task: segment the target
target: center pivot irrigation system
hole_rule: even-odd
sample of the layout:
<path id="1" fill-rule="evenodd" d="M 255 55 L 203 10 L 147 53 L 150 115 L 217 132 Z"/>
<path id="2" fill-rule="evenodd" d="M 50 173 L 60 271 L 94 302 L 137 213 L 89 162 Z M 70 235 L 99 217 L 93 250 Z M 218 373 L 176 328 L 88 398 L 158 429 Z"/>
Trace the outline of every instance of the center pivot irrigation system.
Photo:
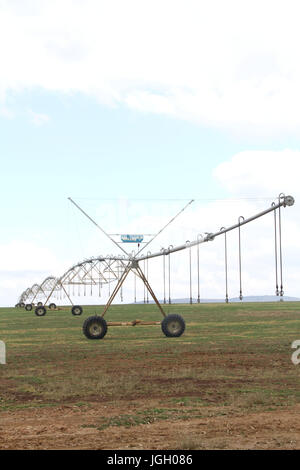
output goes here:
<path id="1" fill-rule="evenodd" d="M 121 235 L 122 243 L 118 243 L 111 235 L 107 233 L 75 202 L 70 197 L 69 199 L 92 223 L 122 251 L 123 255 L 115 256 L 97 257 L 85 260 L 73 266 L 59 278 L 47 278 L 40 286 L 36 285 L 28 289 L 21 295 L 19 303 L 31 310 L 34 300 L 43 295 L 45 299 L 44 305 L 40 301 L 35 310 L 36 315 L 43 316 L 46 312 L 45 306 L 51 297 L 63 292 L 71 302 L 73 315 L 81 315 L 82 307 L 78 305 L 73 305 L 70 289 L 76 290 L 76 286 L 84 286 L 84 289 L 99 289 L 99 296 L 102 285 L 106 283 L 109 287 L 109 298 L 101 315 L 93 315 L 84 320 L 83 331 L 86 337 L 90 339 L 101 339 L 106 335 L 108 326 L 144 324 L 161 324 L 162 332 L 168 337 L 178 337 L 182 335 L 185 329 L 185 321 L 179 314 L 166 314 L 149 283 L 145 262 L 152 258 L 163 257 L 164 273 L 164 283 L 165 285 L 165 256 L 169 256 L 173 253 L 188 249 L 191 259 L 191 248 L 214 239 L 223 235 L 225 244 L 225 258 L 226 302 L 228 302 L 227 249 L 227 233 L 237 229 L 239 236 L 239 264 L 240 297 L 242 301 L 241 250 L 241 227 L 272 212 L 274 213 L 276 293 L 282 300 L 283 294 L 282 263 L 281 222 L 281 208 L 294 205 L 294 198 L 280 193 L 277 202 L 273 202 L 269 208 L 246 219 L 241 215 L 237 223 L 227 228 L 223 227 L 217 232 L 198 235 L 197 239 L 175 247 L 171 245 L 167 248 L 155 253 L 142 254 L 146 247 L 172 223 L 194 200 L 189 201 L 167 224 L 154 235 L 149 235 L 149 240 L 145 242 L 143 235 Z M 108 322 L 103 318 L 120 290 L 122 300 L 122 287 L 130 271 L 134 274 L 134 279 L 138 278 L 144 283 L 144 288 L 152 297 L 163 317 L 162 322 L 145 322 L 138 320 L 129 323 L 123 322 Z M 139 251 L 128 253 L 123 247 L 123 243 L 136 243 Z M 116 284 L 111 293 L 110 286 L 115 280 Z M 24 302 L 30 298 L 32 303 L 25 306 Z M 56 308 L 55 304 L 51 303 L 48 308 Z M 199 262 L 198 264 L 198 287 L 199 285 Z M 144 271 L 141 267 L 141 262 L 144 262 Z M 166 302 L 164 285 L 164 303 Z M 198 302 L 200 301 L 198 289 Z"/>

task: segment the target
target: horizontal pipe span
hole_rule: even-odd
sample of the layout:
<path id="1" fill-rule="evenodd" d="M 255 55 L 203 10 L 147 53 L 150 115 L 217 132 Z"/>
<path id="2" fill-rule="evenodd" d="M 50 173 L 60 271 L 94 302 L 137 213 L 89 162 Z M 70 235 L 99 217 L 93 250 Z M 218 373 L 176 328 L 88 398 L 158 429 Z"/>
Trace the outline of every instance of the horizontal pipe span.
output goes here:
<path id="1" fill-rule="evenodd" d="M 127 258 L 126 256 L 103 256 L 95 257 L 88 259 L 82 261 L 74 265 L 65 272 L 58 280 L 58 282 L 62 280 L 66 275 L 74 269 L 82 266 L 86 264 L 91 263 L 98 261 L 119 261 L 127 263 L 134 260 L 141 261 L 147 259 L 169 254 L 172 253 L 183 250 L 190 247 L 212 240 L 217 236 L 221 235 L 230 231 L 240 226 L 244 225 L 277 209 L 282 206 L 290 206 L 294 204 L 294 199 L 290 196 L 282 197 L 282 201 L 259 213 L 253 216 L 238 223 L 215 233 L 209 233 L 201 238 L 184 245 L 180 245 L 176 247 L 165 249 L 159 252 L 139 257 L 131 256 Z"/>
<path id="2" fill-rule="evenodd" d="M 215 233 L 208 233 L 200 239 L 198 239 L 187 244 L 181 245 L 171 248 L 165 249 L 155 253 L 140 257 L 136 260 L 140 261 L 164 255 L 166 255 L 192 247 L 208 241 L 212 241 L 216 237 L 223 234 L 235 229 L 263 216 L 277 209 L 282 206 L 292 206 L 294 203 L 294 199 L 290 196 L 284 196 L 283 200 L 273 205 L 269 208 L 255 215 L 241 221 L 227 228 L 225 228 Z"/>

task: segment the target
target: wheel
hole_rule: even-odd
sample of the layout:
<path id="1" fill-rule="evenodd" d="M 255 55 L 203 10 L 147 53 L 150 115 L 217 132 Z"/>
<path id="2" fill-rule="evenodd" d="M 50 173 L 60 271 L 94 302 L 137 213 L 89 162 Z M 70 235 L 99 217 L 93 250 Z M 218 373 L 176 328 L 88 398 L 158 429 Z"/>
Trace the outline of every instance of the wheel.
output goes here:
<path id="1" fill-rule="evenodd" d="M 73 315 L 78 316 L 76 315 L 81 315 L 83 310 L 81 306 L 73 306 L 71 311 Z"/>
<path id="2" fill-rule="evenodd" d="M 102 339 L 105 335 L 107 332 L 107 324 L 105 320 L 100 316 L 91 316 L 86 319 L 83 324 L 83 332 L 88 339 Z"/>
<path id="3" fill-rule="evenodd" d="M 26 307 L 24 306 L 26 305 L 22 302 L 18 305 L 22 308 Z"/>
<path id="4" fill-rule="evenodd" d="M 44 316 L 46 313 L 46 308 L 43 306 L 37 306 L 35 309 L 35 314 L 38 316 Z"/>
<path id="5" fill-rule="evenodd" d="M 43 303 L 42 302 L 38 302 L 37 305 L 38 306 L 43 306 Z"/>
<path id="6" fill-rule="evenodd" d="M 32 309 L 32 304 L 26 304 L 25 307 L 26 312 L 27 311 L 31 311 Z"/>
<path id="7" fill-rule="evenodd" d="M 21 307 L 20 306 L 20 304 L 18 303 L 14 306 L 17 308 Z"/>
<path id="8" fill-rule="evenodd" d="M 49 309 L 56 309 L 56 304 L 54 303 L 50 303 L 49 305 Z"/>
<path id="9" fill-rule="evenodd" d="M 169 314 L 162 320 L 161 325 L 162 330 L 164 334 L 168 337 L 178 337 L 182 335 L 185 330 L 185 322 L 183 318 L 179 315 L 175 314 Z"/>

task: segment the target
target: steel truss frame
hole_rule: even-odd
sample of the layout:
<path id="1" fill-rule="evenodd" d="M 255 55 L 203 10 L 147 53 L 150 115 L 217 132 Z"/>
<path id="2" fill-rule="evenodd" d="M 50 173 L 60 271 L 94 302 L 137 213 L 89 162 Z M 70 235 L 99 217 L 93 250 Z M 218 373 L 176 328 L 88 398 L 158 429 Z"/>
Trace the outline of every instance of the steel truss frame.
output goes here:
<path id="1" fill-rule="evenodd" d="M 52 291 L 54 286 L 55 291 L 60 289 L 56 286 L 57 280 L 54 276 L 50 276 L 46 278 L 45 278 L 43 282 L 40 284 L 35 284 L 31 287 L 26 289 L 21 295 L 19 299 L 19 303 L 23 303 L 27 302 L 33 304 L 34 301 L 38 298 L 43 298 L 43 297 L 47 298 L 47 292 Z"/>
<path id="2" fill-rule="evenodd" d="M 111 256 L 103 257 L 101 256 L 97 258 L 93 257 L 76 264 L 67 270 L 61 277 L 57 279 L 55 284 L 50 291 L 44 303 L 47 304 L 55 290 L 63 290 L 70 302 L 72 306 L 74 304 L 66 288 L 68 286 L 82 286 L 97 287 L 101 288 L 104 284 L 109 284 L 119 279 L 125 268 L 126 264 L 123 257 L 115 257 Z"/>
<path id="3" fill-rule="evenodd" d="M 135 255 L 131 254 L 124 258 L 124 262 L 127 261 L 127 264 L 105 306 L 102 315 L 103 318 L 112 303 L 116 295 L 122 286 L 130 271 L 133 271 L 143 282 L 146 288 L 150 294 L 164 317 L 167 316 L 157 298 L 139 264 L 139 262 L 160 256 L 167 255 L 193 247 L 209 241 L 213 241 L 217 237 L 224 234 L 225 236 L 228 232 L 237 228 L 240 230 L 241 227 L 269 213 L 274 212 L 282 207 L 292 206 L 294 203 L 294 198 L 291 196 L 286 196 L 281 193 L 278 198 L 278 203 L 273 202 L 271 206 L 265 210 L 248 218 L 240 217 L 239 218 L 237 223 L 227 228 L 223 227 L 218 232 L 212 233 L 206 233 L 203 235 L 198 235 L 196 240 L 187 242 L 183 245 L 175 246 L 176 247 L 171 246 L 167 249 L 163 249 L 158 252 L 152 254 L 149 252 L 143 256 L 138 254 L 143 250 L 141 250 Z M 83 213 L 107 235 L 77 204 L 76 205 Z M 110 258 L 114 260 L 118 258 Z M 158 233 L 161 233 L 161 229 Z"/>
<path id="4" fill-rule="evenodd" d="M 273 202 L 271 206 L 265 210 L 248 218 L 240 217 L 237 223 L 227 228 L 222 227 L 218 232 L 212 233 L 199 234 L 196 240 L 186 242 L 185 244 L 173 247 L 172 245 L 155 253 L 148 252 L 147 255 L 140 255 L 141 252 L 150 242 L 139 250 L 136 255 L 133 253 L 129 254 L 121 247 L 84 211 L 70 198 L 71 202 L 110 239 L 126 254 L 121 256 L 102 256 L 90 258 L 76 264 L 69 269 L 59 278 L 46 278 L 44 282 L 39 286 L 35 285 L 25 291 L 19 298 L 23 300 L 31 295 L 35 298 L 39 292 L 49 291 L 45 303 L 47 303 L 55 291 L 62 289 L 72 305 L 74 305 L 65 287 L 78 285 L 93 286 L 112 283 L 110 282 L 117 281 L 116 285 L 109 297 L 101 316 L 104 316 L 124 283 L 128 275 L 131 271 L 140 278 L 162 314 L 165 318 L 166 315 L 139 263 L 155 257 L 164 256 L 196 246 L 213 240 L 220 235 L 225 235 L 230 231 L 236 229 L 240 230 L 241 227 L 271 212 L 274 212 L 282 207 L 292 206 L 294 203 L 294 198 L 281 193 L 278 198 L 278 203 Z M 151 241 L 179 215 L 192 201 L 190 201 L 180 212 L 153 237 Z"/>

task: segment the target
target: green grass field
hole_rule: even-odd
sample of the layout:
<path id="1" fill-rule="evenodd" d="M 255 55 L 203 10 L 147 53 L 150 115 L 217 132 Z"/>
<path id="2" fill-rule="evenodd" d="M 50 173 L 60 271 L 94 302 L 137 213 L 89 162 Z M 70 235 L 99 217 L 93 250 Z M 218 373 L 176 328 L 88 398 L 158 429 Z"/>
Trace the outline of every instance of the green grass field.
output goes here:
<path id="1" fill-rule="evenodd" d="M 168 338 L 163 335 L 160 326 L 109 327 L 104 340 L 89 340 L 82 334 L 82 325 L 85 318 L 96 313 L 100 314 L 103 307 L 85 307 L 81 316 L 73 316 L 69 310 L 50 311 L 43 317 L 37 317 L 34 313 L 14 308 L 0 308 L 0 339 L 6 343 L 7 353 L 7 365 L 0 365 L 0 410 L 15 410 L 27 407 L 44 407 L 70 403 L 81 406 L 96 402 L 110 402 L 118 400 L 143 400 L 156 399 L 157 405 L 153 408 L 146 408 L 133 415 L 113 416 L 99 423 L 99 429 L 111 425 L 131 425 L 163 419 L 187 419 L 191 417 L 237 412 L 242 413 L 252 410 L 270 410 L 299 403 L 300 399 L 299 377 L 300 367 L 291 363 L 292 342 L 300 338 L 300 304 L 288 302 L 255 304 L 251 303 L 232 304 L 166 305 L 166 312 L 182 314 L 186 322 L 186 331 L 180 338 Z M 161 320 L 161 315 L 154 304 L 142 305 L 113 305 L 105 317 L 107 321 Z"/>

